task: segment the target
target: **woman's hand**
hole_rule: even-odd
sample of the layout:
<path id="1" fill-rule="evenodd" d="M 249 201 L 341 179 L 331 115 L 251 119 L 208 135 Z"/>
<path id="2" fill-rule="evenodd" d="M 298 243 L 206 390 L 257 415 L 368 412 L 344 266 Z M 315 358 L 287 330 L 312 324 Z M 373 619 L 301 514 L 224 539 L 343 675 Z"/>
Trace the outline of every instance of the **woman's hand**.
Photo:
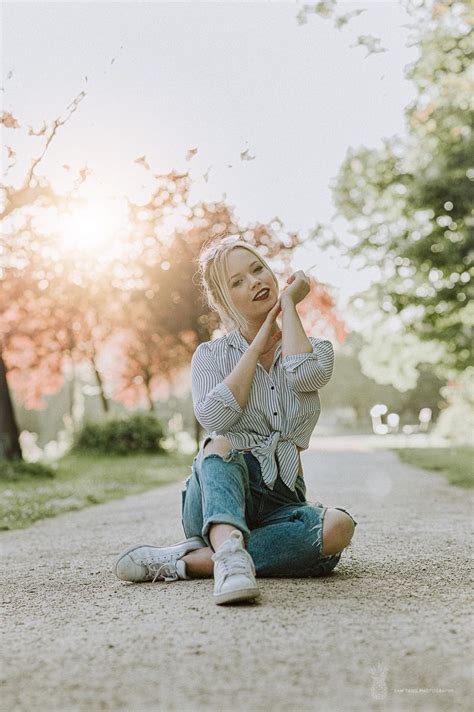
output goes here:
<path id="1" fill-rule="evenodd" d="M 268 351 L 281 339 L 281 330 L 271 336 L 272 328 L 276 318 L 281 310 L 281 300 L 280 296 L 270 311 L 269 311 L 265 320 L 251 343 L 249 348 L 255 349 L 259 356 Z"/>
<path id="2" fill-rule="evenodd" d="M 310 291 L 310 279 L 303 270 L 298 270 L 291 275 L 287 280 L 287 284 L 292 286 L 285 286 L 280 295 L 280 298 L 282 307 L 287 303 L 291 303 L 295 305 L 302 301 L 307 296 Z"/>

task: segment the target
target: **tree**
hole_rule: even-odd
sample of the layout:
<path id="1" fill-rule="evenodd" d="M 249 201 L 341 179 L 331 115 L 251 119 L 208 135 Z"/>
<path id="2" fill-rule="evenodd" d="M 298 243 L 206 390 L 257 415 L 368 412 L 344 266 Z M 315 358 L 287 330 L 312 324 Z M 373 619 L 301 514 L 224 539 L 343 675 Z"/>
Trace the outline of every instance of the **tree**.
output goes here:
<path id="1" fill-rule="evenodd" d="M 2 406 L 0 418 L 0 457 L 8 459 L 21 457 L 21 450 L 18 437 L 18 430 L 9 389 L 7 358 L 6 352 L 8 337 L 12 335 L 11 324 L 11 311 L 17 304 L 11 297 L 19 297 L 25 290 L 30 296 L 29 281 L 18 277 L 28 275 L 28 263 L 22 267 L 21 255 L 17 254 L 15 248 L 19 247 L 19 252 L 32 254 L 28 244 L 31 233 L 25 230 L 17 244 L 11 237 L 13 219 L 13 232 L 17 232 L 28 220 L 18 216 L 26 206 L 30 207 L 40 202 L 43 207 L 52 206 L 71 205 L 75 200 L 74 191 L 65 197 L 57 195 L 46 178 L 36 176 L 36 170 L 44 157 L 59 128 L 65 124 L 76 110 L 86 93 L 82 92 L 67 106 L 65 118 L 55 118 L 50 128 L 46 124 L 37 132 L 30 125 L 28 135 L 45 137 L 43 147 L 39 155 L 32 160 L 29 168 L 18 186 L 2 182 L 0 189 L 1 200 L 0 217 L 2 236 L 0 243 L 0 339 L 0 402 Z M 4 129 L 15 130 L 21 128 L 18 120 L 9 112 L 4 111 L 0 117 L 0 122 Z M 16 154 L 10 145 L 6 145 L 8 164 L 4 174 L 5 178 L 16 162 Z M 85 179 L 85 175 L 81 173 L 74 189 Z M 19 219 L 20 228 L 14 222 Z M 8 279 L 14 273 L 14 280 Z"/>
<path id="2" fill-rule="evenodd" d="M 56 235 L 43 234 L 34 223 L 33 216 L 37 208 L 22 211 L 22 224 L 10 234 L 8 244 L 4 249 L 3 287 L 4 303 L 0 303 L 0 333 L 5 363 L 8 367 L 8 382 L 28 408 L 44 408 L 44 395 L 55 393 L 61 387 L 66 373 L 73 365 L 89 361 L 97 380 L 104 410 L 108 411 L 108 402 L 105 395 L 103 381 L 97 362 L 100 345 L 114 328 L 116 316 L 115 301 L 107 276 L 95 263 L 95 256 L 91 258 L 71 252 L 61 253 Z"/>
<path id="3" fill-rule="evenodd" d="M 472 159 L 474 152 L 474 81 L 472 71 L 474 52 L 474 36 L 471 30 L 473 15 L 472 5 L 464 0 L 442 0 L 417 7 L 411 4 L 420 51 L 419 59 L 408 69 L 407 75 L 414 83 L 417 93 L 415 100 L 406 110 L 407 136 L 387 138 L 380 149 L 349 149 L 334 188 L 334 195 L 339 214 L 345 217 L 357 242 L 349 247 L 332 236 L 325 244 L 338 244 L 345 254 L 379 266 L 382 278 L 365 295 L 366 303 L 379 306 L 386 315 L 398 315 L 406 329 L 422 340 L 442 346 L 444 355 L 438 368 L 447 374 L 463 371 L 472 361 L 471 345 L 474 308 L 470 301 L 474 228 L 472 201 L 474 174 Z"/>

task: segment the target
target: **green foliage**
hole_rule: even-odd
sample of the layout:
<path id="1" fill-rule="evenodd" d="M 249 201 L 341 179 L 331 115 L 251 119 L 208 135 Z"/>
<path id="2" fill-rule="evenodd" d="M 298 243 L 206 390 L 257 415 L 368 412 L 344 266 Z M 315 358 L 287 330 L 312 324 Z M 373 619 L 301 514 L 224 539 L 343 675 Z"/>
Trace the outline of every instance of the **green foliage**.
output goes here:
<path id="1" fill-rule="evenodd" d="M 388 366 L 386 373 L 367 370 L 367 375 L 359 362 L 360 353 L 364 346 L 363 337 L 359 334 L 351 333 L 337 354 L 333 377 L 320 393 L 324 411 L 336 408 L 350 407 L 355 410 L 357 421 L 354 426 L 359 428 L 362 424 L 371 427 L 370 408 L 377 403 L 385 403 L 391 412 L 397 412 L 400 416 L 401 424 L 411 424 L 417 422 L 420 409 L 426 407 L 431 408 L 434 421 L 438 416 L 439 410 L 444 404 L 439 394 L 441 387 L 447 382 L 437 377 L 431 365 L 415 368 L 410 362 L 408 373 L 402 378 L 400 374 L 396 377 L 403 380 L 403 388 L 395 388 L 392 382 L 396 378 L 388 378 L 391 372 Z M 394 345 L 390 361 L 395 361 L 397 373 L 402 367 L 397 364 L 404 357 L 407 361 L 407 355 L 399 345 Z M 393 353 L 397 354 L 397 358 L 393 359 Z"/>
<path id="2" fill-rule="evenodd" d="M 377 265 L 380 270 L 380 282 L 369 292 L 369 301 L 380 306 L 386 316 L 399 315 L 408 330 L 422 340 L 442 345 L 445 349 L 443 361 L 446 373 L 463 370 L 472 363 L 471 345 L 474 309 L 469 302 L 474 236 L 474 215 L 472 198 L 474 189 L 474 77 L 472 70 L 474 55 L 474 36 L 469 27 L 469 3 L 463 0 L 427 5 L 418 12 L 425 13 L 424 22 L 418 18 L 417 40 L 421 56 L 409 68 L 406 76 L 414 82 L 417 96 L 406 110 L 407 138 L 394 137 L 384 140 L 382 148 L 349 150 L 335 185 L 334 196 L 340 213 L 349 221 L 356 243 L 350 246 L 340 245 L 348 256 L 363 258 L 367 264 Z"/>
<path id="3" fill-rule="evenodd" d="M 161 444 L 164 434 L 163 426 L 157 418 L 151 414 L 145 413 L 137 413 L 125 418 L 113 418 L 100 422 L 86 422 L 78 434 L 74 446 L 75 451 L 88 451 L 122 455 L 138 453 L 163 453 L 164 449 Z"/>
<path id="4" fill-rule="evenodd" d="M 419 364 L 423 363 L 425 367 L 429 364 L 437 364 L 442 358 L 445 350 L 438 344 L 433 345 L 419 340 L 413 333 L 407 333 L 403 330 L 396 332 L 386 329 L 382 326 L 373 333 L 371 340 L 361 348 L 359 356 L 362 372 L 368 377 L 380 384 L 392 384 L 397 391 L 404 392 L 415 388 L 420 374 Z"/>
<path id="5" fill-rule="evenodd" d="M 5 481 L 17 481 L 28 478 L 33 478 L 37 479 L 46 478 L 53 478 L 55 474 L 54 470 L 49 466 L 39 463 L 31 463 L 20 460 L 14 460 L 12 461 L 0 460 L 0 480 Z"/>
<path id="6" fill-rule="evenodd" d="M 440 472 L 446 475 L 450 484 L 470 489 L 474 487 L 474 470 L 473 463 L 474 449 L 471 447 L 454 447 L 452 448 L 416 448 L 398 449 L 394 450 L 403 462 L 425 469 Z"/>

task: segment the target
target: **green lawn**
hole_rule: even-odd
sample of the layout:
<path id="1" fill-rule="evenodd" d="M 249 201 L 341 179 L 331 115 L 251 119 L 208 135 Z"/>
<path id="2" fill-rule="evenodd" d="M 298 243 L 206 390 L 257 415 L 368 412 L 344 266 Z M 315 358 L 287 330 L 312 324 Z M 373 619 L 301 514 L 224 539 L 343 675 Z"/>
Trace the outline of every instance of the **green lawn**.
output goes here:
<path id="1" fill-rule="evenodd" d="M 74 454 L 66 456 L 57 463 L 54 477 L 23 476 L 13 479 L 0 479 L 0 529 L 7 530 L 27 527 L 37 520 L 144 491 L 163 484 L 183 480 L 191 473 L 192 456 L 179 454 L 114 456 Z"/>
<path id="2" fill-rule="evenodd" d="M 474 488 L 474 448 L 470 447 L 451 447 L 449 448 L 424 448 L 394 449 L 402 461 L 425 469 L 441 472 L 447 476 L 449 483 L 455 485 L 466 488 Z"/>

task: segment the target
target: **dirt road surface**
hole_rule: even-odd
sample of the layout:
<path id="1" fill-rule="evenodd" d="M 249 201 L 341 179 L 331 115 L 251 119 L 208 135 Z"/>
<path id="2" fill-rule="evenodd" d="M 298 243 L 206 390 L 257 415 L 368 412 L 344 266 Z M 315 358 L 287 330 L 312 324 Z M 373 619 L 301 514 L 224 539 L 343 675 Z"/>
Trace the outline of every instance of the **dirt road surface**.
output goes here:
<path id="1" fill-rule="evenodd" d="M 469 607 L 472 584 L 472 494 L 448 485 L 444 476 L 401 464 L 394 453 L 335 449 L 302 453 L 308 499 L 348 509 L 359 523 L 352 541 L 335 570 L 328 576 L 312 579 L 259 579 L 261 602 L 220 608 L 212 602 L 213 579 L 135 585 L 117 581 L 110 570 L 119 551 L 133 543 L 169 544 L 181 539 L 180 483 L 40 522 L 26 530 L 0 534 L 4 572 L 2 579 L 3 610 L 0 709 L 10 712 L 103 711 L 149 712 L 175 710 L 264 711 L 299 710 L 320 712 L 382 710 L 469 710 L 473 692 L 472 618 Z"/>

